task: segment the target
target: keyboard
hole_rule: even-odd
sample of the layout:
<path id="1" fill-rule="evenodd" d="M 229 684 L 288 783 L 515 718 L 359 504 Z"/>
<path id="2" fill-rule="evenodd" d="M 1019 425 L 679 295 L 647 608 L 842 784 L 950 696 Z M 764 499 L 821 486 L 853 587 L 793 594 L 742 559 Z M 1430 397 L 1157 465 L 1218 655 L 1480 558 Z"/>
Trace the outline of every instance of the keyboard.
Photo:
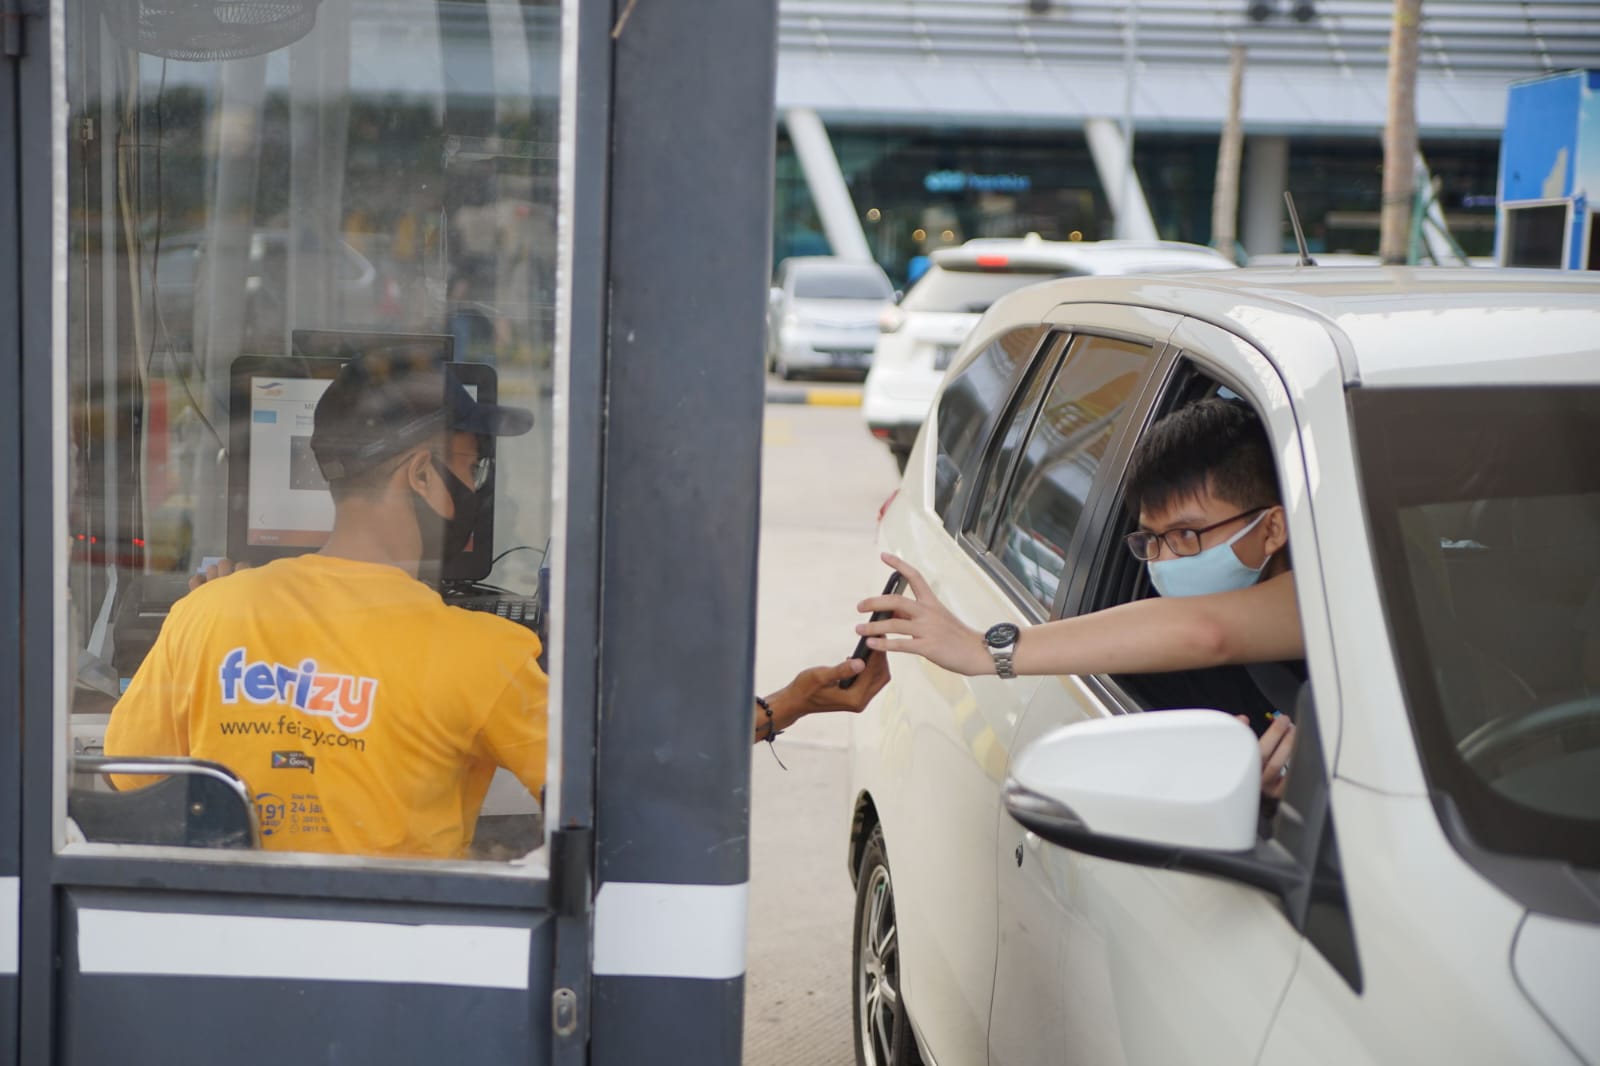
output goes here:
<path id="1" fill-rule="evenodd" d="M 466 583 L 449 585 L 441 590 L 442 599 L 448 605 L 495 615 L 526 627 L 543 636 L 543 614 L 542 605 L 538 597 L 517 594 L 493 586 Z"/>

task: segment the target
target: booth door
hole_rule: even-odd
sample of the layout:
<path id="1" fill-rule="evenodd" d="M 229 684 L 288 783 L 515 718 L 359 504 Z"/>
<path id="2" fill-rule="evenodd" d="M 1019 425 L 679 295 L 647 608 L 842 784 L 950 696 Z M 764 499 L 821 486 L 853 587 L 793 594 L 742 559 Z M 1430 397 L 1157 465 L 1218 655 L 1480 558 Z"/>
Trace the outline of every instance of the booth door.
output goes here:
<path id="1" fill-rule="evenodd" d="M 0 137 L 4 138 L 0 423 L 0 679 L 0 723 L 16 741 L 0 748 L 0 1039 L 24 1063 L 545 1063 L 575 1026 L 553 979 L 556 944 L 549 834 L 537 798 L 515 778 L 497 777 L 463 847 L 428 854 L 397 849 L 278 847 L 332 828 L 313 775 L 377 742 L 333 719 L 312 732 L 288 705 L 239 721 L 274 738 L 257 765 L 151 767 L 149 792 L 116 792 L 103 762 L 107 727 L 197 573 L 219 558 L 315 550 L 332 520 L 330 494 L 303 450 L 321 378 L 298 370 L 390 341 L 476 365 L 474 384 L 533 412 L 534 429 L 494 455 L 493 560 L 446 594 L 475 609 L 515 607 L 516 626 L 540 630 L 541 551 L 552 537 L 553 326 L 560 49 L 560 6 L 511 0 L 306 0 L 254 5 L 251 20 L 207 19 L 202 7 L 117 1 L 24 6 L 22 58 L 1 60 Z M 254 381 L 240 400 L 240 365 L 283 367 Z M 558 750 L 545 767 L 550 802 L 562 792 Z M 449 668 L 449 647 L 413 674 Z M 254 444 L 251 466 L 236 463 L 240 444 Z M 303 620 L 262 617 L 268 628 Z"/>

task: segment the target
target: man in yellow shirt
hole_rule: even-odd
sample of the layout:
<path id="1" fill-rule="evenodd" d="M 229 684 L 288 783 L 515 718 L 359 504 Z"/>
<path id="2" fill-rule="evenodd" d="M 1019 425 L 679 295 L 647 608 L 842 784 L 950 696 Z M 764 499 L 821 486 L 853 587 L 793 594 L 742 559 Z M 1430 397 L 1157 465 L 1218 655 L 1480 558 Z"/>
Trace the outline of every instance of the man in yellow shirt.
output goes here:
<path id="1" fill-rule="evenodd" d="M 221 762 L 244 779 L 256 803 L 264 848 L 278 850 L 440 858 L 464 855 L 495 767 L 507 767 L 535 795 L 545 783 L 548 681 L 538 665 L 539 639 L 511 621 L 446 605 L 418 576 L 433 573 L 467 545 L 491 474 L 478 442 L 486 437 L 526 433 L 533 421 L 526 410 L 478 403 L 435 362 L 372 355 L 344 366 L 316 407 L 311 447 L 335 500 L 335 526 L 321 551 L 244 570 L 226 581 L 207 583 L 175 604 L 152 650 L 114 709 L 105 740 L 108 755 L 186 755 Z M 119 788 L 148 783 L 144 778 L 121 778 Z"/>

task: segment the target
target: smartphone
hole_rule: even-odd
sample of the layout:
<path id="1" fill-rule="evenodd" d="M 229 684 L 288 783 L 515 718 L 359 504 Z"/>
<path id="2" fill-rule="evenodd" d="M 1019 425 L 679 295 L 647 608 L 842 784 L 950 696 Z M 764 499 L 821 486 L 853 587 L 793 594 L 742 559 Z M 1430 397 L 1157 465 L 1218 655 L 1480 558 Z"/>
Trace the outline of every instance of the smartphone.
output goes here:
<path id="1" fill-rule="evenodd" d="M 905 588 L 906 582 L 904 576 L 899 571 L 891 571 L 891 575 L 880 594 L 884 596 L 899 594 Z M 869 648 L 866 642 L 867 638 L 862 636 L 849 657 L 866 662 L 873 653 L 873 649 Z M 869 621 L 876 622 L 892 617 L 893 611 L 877 611 L 870 616 Z M 838 683 L 841 688 L 850 688 L 860 675 L 856 674 L 844 679 Z"/>

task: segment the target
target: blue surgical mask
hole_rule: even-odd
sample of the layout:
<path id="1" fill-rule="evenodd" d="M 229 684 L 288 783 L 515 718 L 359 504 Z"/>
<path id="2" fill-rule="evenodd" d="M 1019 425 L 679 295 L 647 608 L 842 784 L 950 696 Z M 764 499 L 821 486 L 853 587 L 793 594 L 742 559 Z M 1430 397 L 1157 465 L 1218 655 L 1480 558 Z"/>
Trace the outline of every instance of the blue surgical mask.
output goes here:
<path id="1" fill-rule="evenodd" d="M 1258 516 L 1226 541 L 1204 550 L 1195 555 L 1149 562 L 1147 568 L 1152 583 L 1162 597 L 1186 597 L 1243 589 L 1257 583 L 1266 564 L 1266 559 L 1260 568 L 1250 568 L 1239 560 L 1232 546 L 1251 531 L 1269 514 L 1269 509 Z"/>

